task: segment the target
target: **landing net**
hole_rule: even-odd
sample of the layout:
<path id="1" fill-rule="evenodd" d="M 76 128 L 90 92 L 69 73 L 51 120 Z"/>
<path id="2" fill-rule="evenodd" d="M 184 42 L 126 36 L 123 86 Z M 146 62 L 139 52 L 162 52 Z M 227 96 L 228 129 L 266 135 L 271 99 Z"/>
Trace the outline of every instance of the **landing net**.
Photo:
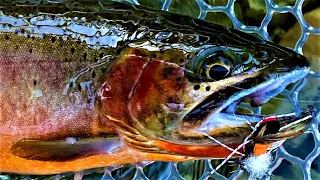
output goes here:
<path id="1" fill-rule="evenodd" d="M 280 6 L 274 3 L 273 0 L 265 0 L 266 8 L 266 14 L 261 23 L 260 26 L 249 26 L 245 25 L 238 19 L 234 10 L 236 0 L 228 0 L 225 6 L 214 6 L 210 5 L 203 0 L 195 0 L 197 3 L 200 9 L 199 19 L 206 19 L 208 13 L 213 12 L 218 12 L 226 14 L 232 22 L 234 28 L 249 33 L 256 33 L 266 40 L 271 41 L 271 39 L 268 33 L 267 28 L 273 17 L 273 13 L 291 13 L 299 23 L 301 28 L 301 35 L 294 48 L 296 52 L 303 54 L 302 49 L 310 34 L 319 35 L 320 33 L 320 28 L 311 27 L 304 18 L 302 12 L 302 6 L 305 0 L 297 0 L 293 6 Z M 282 146 L 277 149 L 275 159 L 268 174 L 264 179 L 272 179 L 272 174 L 284 160 L 295 165 L 301 169 L 304 179 L 312 179 L 311 172 L 312 163 L 316 160 L 320 153 L 320 135 L 318 127 L 320 120 L 320 112 L 310 125 L 311 133 L 314 139 L 314 143 L 309 142 L 308 146 L 314 146 L 313 150 L 304 158 L 297 157 L 291 154 Z M 203 169 L 204 171 L 200 178 L 201 180 L 210 179 L 210 178 L 222 180 L 229 179 L 242 179 L 243 177 L 244 171 L 240 169 L 236 170 L 232 175 L 227 178 L 224 176 L 216 172 L 212 162 L 212 160 L 205 160 Z M 294 111 L 299 111 L 300 109 L 298 97 L 300 92 L 311 79 L 320 79 L 320 74 L 314 73 L 310 73 L 307 77 L 303 79 L 298 83 L 289 91 L 284 92 L 291 101 Z M 182 179 L 177 169 L 177 164 L 171 163 L 167 163 L 167 169 L 161 177 L 165 179 Z M 162 6 L 162 10 L 169 11 L 172 0 L 165 0 Z M 135 177 L 144 178 L 143 171 L 138 169 Z M 132 0 L 131 3 L 138 4 L 138 1 Z"/>
<path id="2" fill-rule="evenodd" d="M 236 0 L 228 0 L 225 6 L 214 6 L 210 5 L 204 0 L 195 0 L 199 7 L 200 11 L 198 18 L 205 20 L 209 12 L 218 12 L 226 14 L 232 22 L 234 28 L 249 33 L 256 33 L 266 40 L 272 41 L 268 33 L 267 29 L 273 17 L 273 13 L 291 13 L 299 23 L 301 28 L 301 35 L 294 48 L 296 52 L 303 54 L 302 49 L 310 34 L 319 35 L 320 33 L 320 28 L 311 27 L 304 18 L 302 12 L 302 6 L 305 0 L 297 0 L 293 6 L 280 6 L 274 3 L 273 0 L 265 0 L 266 8 L 266 13 L 260 25 L 261 26 L 248 26 L 243 24 L 237 17 L 234 9 Z M 129 175 L 133 173 L 133 179 L 138 180 L 147 180 L 151 173 L 158 173 L 158 179 L 174 180 L 173 179 L 181 180 L 184 179 L 196 179 L 200 178 L 201 180 L 212 179 L 224 180 L 229 179 L 242 179 L 247 178 L 245 172 L 239 168 L 229 176 L 227 177 L 215 171 L 216 168 L 222 161 L 210 160 L 203 160 L 198 163 L 193 163 L 199 171 L 191 173 L 192 175 L 185 176 L 186 173 L 181 170 L 181 168 L 176 168 L 181 164 L 173 163 L 163 163 L 157 162 L 147 166 L 147 164 L 139 164 L 134 168 L 128 168 L 120 170 L 116 170 L 116 168 L 108 168 L 104 169 L 105 172 L 101 180 L 120 179 L 126 179 Z M 271 179 L 283 161 L 289 162 L 299 169 L 301 170 L 304 179 L 312 179 L 313 175 L 311 173 L 313 163 L 316 162 L 320 152 L 320 133 L 318 128 L 320 121 L 320 112 L 313 120 L 310 126 L 311 132 L 314 142 L 307 143 L 308 146 L 314 146 L 312 151 L 304 158 L 301 158 L 289 153 L 285 147 L 285 145 L 280 147 L 276 150 L 275 159 L 268 173 L 263 179 Z M 294 112 L 301 110 L 298 98 L 300 91 L 304 88 L 307 83 L 313 79 L 320 79 L 320 74 L 316 73 L 310 73 L 307 77 L 303 79 L 292 88 L 283 93 L 291 100 Z M 164 0 L 162 6 L 162 10 L 169 11 L 170 7 L 173 4 L 172 0 Z M 50 179 L 70 178 L 69 174 L 62 174 Z M 136 0 L 128 0 L 130 3 L 138 5 L 140 1 Z M 0 175 L 0 179 L 10 179 L 11 176 Z M 97 172 L 89 171 L 84 174 L 93 174 Z M 187 164 L 185 171 L 191 171 Z M 95 176 L 94 179 L 101 179 L 101 173 L 100 176 Z M 84 179 L 92 179 L 92 176 L 88 177 L 84 176 Z M 37 178 L 22 178 L 25 179 L 39 179 Z M 320 167 L 317 173 L 319 178 L 319 171 Z M 56 2 L 63 0 L 54 0 Z"/>

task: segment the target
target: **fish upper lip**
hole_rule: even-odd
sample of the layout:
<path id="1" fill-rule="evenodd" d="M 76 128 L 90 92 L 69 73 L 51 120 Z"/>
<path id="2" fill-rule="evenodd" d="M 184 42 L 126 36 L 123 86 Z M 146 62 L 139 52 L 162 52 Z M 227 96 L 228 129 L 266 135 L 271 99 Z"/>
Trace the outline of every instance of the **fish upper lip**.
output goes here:
<path id="1" fill-rule="evenodd" d="M 251 95 L 256 92 L 265 88 L 267 88 L 275 83 L 280 78 L 282 78 L 284 80 L 284 84 L 281 84 L 281 86 L 285 87 L 291 83 L 295 82 L 300 79 L 304 77 L 310 72 L 310 68 L 308 67 L 304 67 L 306 68 L 297 69 L 283 75 L 276 79 L 271 79 L 257 86 L 251 88 L 245 91 L 241 91 L 241 92 L 234 95 L 229 98 L 228 101 L 218 108 L 216 112 L 220 112 L 232 103 L 235 102 L 240 99 Z"/>

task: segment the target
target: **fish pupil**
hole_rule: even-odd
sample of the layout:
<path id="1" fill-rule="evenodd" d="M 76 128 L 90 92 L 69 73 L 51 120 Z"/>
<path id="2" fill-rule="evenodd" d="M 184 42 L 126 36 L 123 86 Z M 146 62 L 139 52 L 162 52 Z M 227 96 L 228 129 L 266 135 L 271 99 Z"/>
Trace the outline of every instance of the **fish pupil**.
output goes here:
<path id="1" fill-rule="evenodd" d="M 219 65 L 215 65 L 211 67 L 209 71 L 209 74 L 210 78 L 217 80 L 221 79 L 227 75 L 229 71 L 228 70 L 228 69 L 223 66 Z"/>

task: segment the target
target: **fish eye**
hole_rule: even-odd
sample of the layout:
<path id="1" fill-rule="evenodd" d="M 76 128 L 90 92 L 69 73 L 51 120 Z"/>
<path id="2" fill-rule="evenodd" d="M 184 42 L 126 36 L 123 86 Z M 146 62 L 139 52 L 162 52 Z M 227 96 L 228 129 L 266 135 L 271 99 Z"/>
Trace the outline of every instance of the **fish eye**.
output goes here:
<path id="1" fill-rule="evenodd" d="M 213 47 L 207 47 L 202 49 L 198 51 L 192 59 L 187 65 L 186 69 L 193 73 L 188 73 L 189 77 L 189 80 L 194 81 L 194 80 L 199 81 L 215 81 L 220 80 L 230 75 L 234 66 L 234 64 L 239 58 L 239 52 L 235 50 L 225 47 L 221 46 L 217 47 L 215 46 Z"/>
<path id="2" fill-rule="evenodd" d="M 201 70 L 201 75 L 214 80 L 219 80 L 227 76 L 230 72 L 231 67 L 229 62 L 225 59 L 221 57 L 220 58 L 213 61 L 210 61 L 211 57 L 202 67 Z"/>

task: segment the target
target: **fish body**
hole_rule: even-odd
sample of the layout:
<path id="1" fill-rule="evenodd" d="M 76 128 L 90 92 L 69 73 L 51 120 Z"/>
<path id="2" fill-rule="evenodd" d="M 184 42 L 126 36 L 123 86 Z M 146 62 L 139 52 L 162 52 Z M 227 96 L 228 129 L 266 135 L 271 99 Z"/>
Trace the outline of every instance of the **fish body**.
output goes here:
<path id="1" fill-rule="evenodd" d="M 27 174 L 52 174 L 145 161 L 183 161 L 202 158 L 226 158 L 232 151 L 209 139 L 206 135 L 213 137 L 233 149 L 237 148 L 252 131 L 246 121 L 256 124 L 262 119 L 249 116 L 235 115 L 224 110 L 247 97 L 252 97 L 252 105 L 260 105 L 279 93 L 288 85 L 304 77 L 309 71 L 309 63 L 304 57 L 290 50 L 236 30 L 188 17 L 126 4 L 110 2 L 65 1 L 57 4 L 44 3 L 27 6 L 9 3 L 1 5 L 0 65 L 0 171 L 5 172 Z M 294 129 L 273 132 L 274 141 L 296 136 L 304 132 L 306 123 Z M 264 152 L 273 143 L 265 138 L 267 143 L 259 142 L 255 144 L 256 152 Z M 243 148 L 233 157 L 238 157 L 245 152 Z M 278 126 L 288 124 L 287 120 Z"/>

